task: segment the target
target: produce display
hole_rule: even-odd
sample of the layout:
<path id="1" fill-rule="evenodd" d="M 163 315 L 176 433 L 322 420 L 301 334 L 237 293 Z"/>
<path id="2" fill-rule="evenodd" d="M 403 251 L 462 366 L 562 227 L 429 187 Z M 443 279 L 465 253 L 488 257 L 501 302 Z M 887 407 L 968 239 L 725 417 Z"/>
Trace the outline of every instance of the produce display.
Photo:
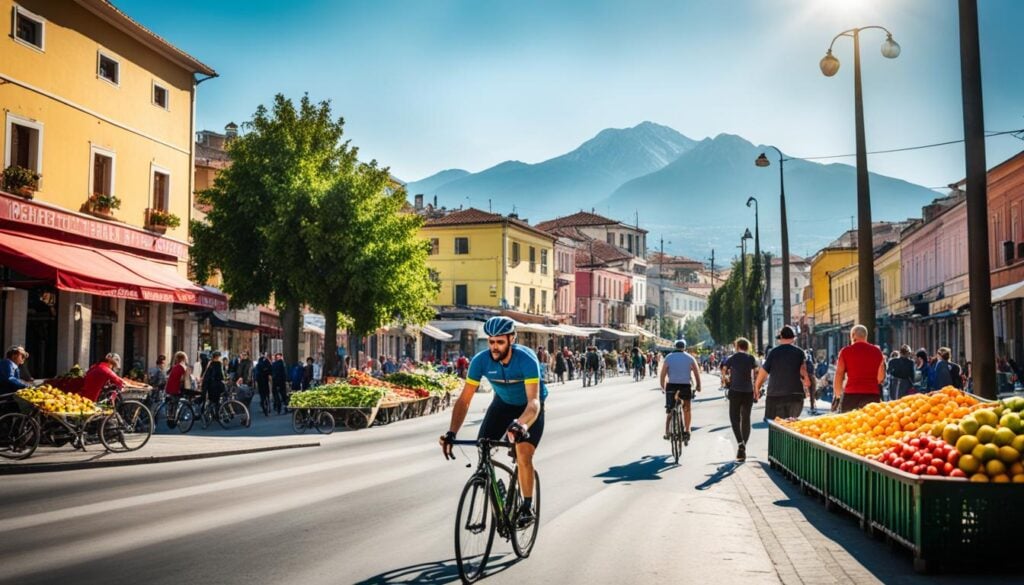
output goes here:
<path id="1" fill-rule="evenodd" d="M 76 394 L 67 393 L 49 384 L 45 384 L 35 388 L 27 388 L 17 391 L 17 397 L 31 403 L 45 412 L 53 414 L 70 415 L 92 415 L 102 412 L 95 402 Z"/>
<path id="2" fill-rule="evenodd" d="M 371 387 L 355 386 L 343 383 L 337 383 L 318 387 L 314 389 L 291 394 L 289 404 L 293 408 L 371 408 L 377 405 L 385 394 L 385 390 L 378 387 Z"/>
<path id="3" fill-rule="evenodd" d="M 356 386 L 377 387 L 386 389 L 385 402 L 399 402 L 403 400 L 413 400 L 430 396 L 430 392 L 422 388 L 412 388 L 400 386 L 396 384 L 375 378 L 367 373 L 356 370 L 352 370 L 349 375 L 349 384 Z"/>
<path id="4" fill-rule="evenodd" d="M 431 394 L 442 394 L 446 391 L 441 384 L 427 375 L 420 373 L 399 372 L 385 376 L 385 381 L 400 387 L 409 388 L 417 388 L 426 390 Z"/>
<path id="5" fill-rule="evenodd" d="M 871 404 L 852 412 L 799 421 L 781 423 L 799 433 L 912 474 L 968 479 L 975 482 L 1024 483 L 1024 422 L 1021 414 L 1024 409 L 1024 397 L 1013 397 L 1001 402 L 984 403 L 951 387 L 930 393 L 911 395 L 895 401 Z"/>

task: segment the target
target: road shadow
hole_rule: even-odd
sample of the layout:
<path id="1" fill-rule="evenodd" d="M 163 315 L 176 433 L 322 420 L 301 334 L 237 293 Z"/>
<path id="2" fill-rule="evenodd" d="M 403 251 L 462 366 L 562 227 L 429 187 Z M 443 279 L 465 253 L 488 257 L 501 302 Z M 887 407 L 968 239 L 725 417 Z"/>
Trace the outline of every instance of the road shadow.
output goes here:
<path id="1" fill-rule="evenodd" d="M 666 455 L 654 456 L 645 455 L 640 459 L 625 465 L 611 467 L 606 471 L 594 476 L 596 478 L 604 478 L 604 484 L 610 484 L 623 482 L 661 480 L 661 473 L 678 465 L 668 461 L 670 456 Z"/>
<path id="2" fill-rule="evenodd" d="M 770 469 L 770 465 L 764 461 L 755 463 L 782 493 L 782 497 L 774 501 L 773 505 L 798 511 L 804 520 L 818 532 L 839 546 L 882 583 L 905 585 L 975 585 L 982 583 L 989 585 L 1020 585 L 1019 567 L 1009 563 L 1001 567 L 991 567 L 980 573 L 968 568 L 933 574 L 919 574 L 914 571 L 912 555 L 909 550 L 897 545 L 888 545 L 883 537 L 873 538 L 859 528 L 858 519 L 838 508 L 833 512 L 828 512 L 818 496 L 802 494 L 798 485 L 789 481 L 780 473 Z"/>
<path id="3" fill-rule="evenodd" d="M 742 463 L 735 461 L 723 463 L 719 463 L 715 472 L 709 475 L 707 480 L 695 486 L 695 489 L 703 491 L 708 489 L 734 473 Z"/>
<path id="4" fill-rule="evenodd" d="M 696 398 L 691 401 L 695 403 L 700 403 L 704 402 L 725 400 L 727 398 L 723 395 L 718 396 L 709 396 L 701 398 Z"/>
<path id="5" fill-rule="evenodd" d="M 726 425 L 717 427 L 708 430 L 710 431 L 707 432 L 711 433 L 720 431 L 733 428 L 730 426 L 732 425 Z"/>
<path id="6" fill-rule="evenodd" d="M 435 585 L 457 582 L 461 581 L 456 558 L 443 561 L 421 563 L 387 571 L 356 583 L 355 585 L 379 585 L 412 584 Z M 498 555 L 492 554 L 489 558 L 482 579 L 499 573 L 514 565 L 520 560 L 514 554 Z"/>

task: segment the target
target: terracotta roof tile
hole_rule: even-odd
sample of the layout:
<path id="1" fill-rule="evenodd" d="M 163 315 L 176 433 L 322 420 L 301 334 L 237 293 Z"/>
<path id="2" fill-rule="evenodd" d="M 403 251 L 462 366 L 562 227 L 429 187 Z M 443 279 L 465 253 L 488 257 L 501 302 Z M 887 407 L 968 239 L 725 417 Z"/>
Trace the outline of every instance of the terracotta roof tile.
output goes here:
<path id="1" fill-rule="evenodd" d="M 537 224 L 537 228 L 547 231 L 554 228 L 611 225 L 620 223 L 619 221 L 592 213 L 580 211 L 578 213 L 550 220 Z"/>
<path id="2" fill-rule="evenodd" d="M 487 212 L 474 208 L 469 208 L 462 210 L 456 211 L 440 217 L 428 220 L 423 227 L 434 227 L 458 225 L 473 225 L 503 223 L 507 221 L 511 224 L 526 230 L 554 240 L 556 237 L 548 232 L 542 231 L 522 220 Z"/>

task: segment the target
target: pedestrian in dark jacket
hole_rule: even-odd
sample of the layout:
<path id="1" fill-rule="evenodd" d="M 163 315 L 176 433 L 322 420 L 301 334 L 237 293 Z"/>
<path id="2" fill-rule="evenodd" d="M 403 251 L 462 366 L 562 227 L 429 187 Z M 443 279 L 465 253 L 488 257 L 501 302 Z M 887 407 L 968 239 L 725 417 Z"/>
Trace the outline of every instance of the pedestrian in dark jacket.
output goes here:
<path id="1" fill-rule="evenodd" d="M 306 390 L 310 389 L 313 379 L 313 367 L 314 361 L 312 357 L 307 357 L 306 364 L 303 369 L 301 380 L 301 389 Z"/>
<path id="2" fill-rule="evenodd" d="M 563 384 L 565 383 L 565 373 L 567 368 L 565 356 L 563 352 L 556 352 L 555 363 L 555 367 L 554 371 L 559 382 Z"/>
<path id="3" fill-rule="evenodd" d="M 259 359 L 253 370 L 255 382 L 261 399 L 261 407 L 265 416 L 269 416 L 270 410 L 270 394 L 272 370 L 272 365 L 266 354 L 262 353 Z"/>
<path id="4" fill-rule="evenodd" d="M 224 378 L 225 374 L 220 352 L 214 352 L 210 361 L 203 375 L 202 389 L 209 404 L 215 407 L 219 404 L 222 395 L 225 389 Z"/>
<path id="5" fill-rule="evenodd" d="M 286 365 L 282 353 L 277 353 L 273 362 L 271 372 L 274 410 L 278 414 L 282 414 L 287 401 L 288 391 L 287 392 L 288 374 Z"/>

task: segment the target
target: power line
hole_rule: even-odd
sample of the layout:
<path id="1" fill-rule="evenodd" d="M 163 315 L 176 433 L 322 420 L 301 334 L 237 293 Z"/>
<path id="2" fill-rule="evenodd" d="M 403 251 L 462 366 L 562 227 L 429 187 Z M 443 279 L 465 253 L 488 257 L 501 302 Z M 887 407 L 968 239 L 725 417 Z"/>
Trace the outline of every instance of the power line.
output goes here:
<path id="1" fill-rule="evenodd" d="M 963 143 L 964 139 L 953 140 L 923 145 L 883 150 L 867 152 L 868 155 L 902 152 L 945 146 L 954 144 Z M 789 157 L 790 159 L 805 160 L 819 160 L 855 157 L 856 153 L 851 154 L 847 154 L 823 156 L 801 157 Z M 987 132 L 985 137 L 993 137 L 1010 134 L 1024 141 L 1024 129 L 993 132 Z"/>

